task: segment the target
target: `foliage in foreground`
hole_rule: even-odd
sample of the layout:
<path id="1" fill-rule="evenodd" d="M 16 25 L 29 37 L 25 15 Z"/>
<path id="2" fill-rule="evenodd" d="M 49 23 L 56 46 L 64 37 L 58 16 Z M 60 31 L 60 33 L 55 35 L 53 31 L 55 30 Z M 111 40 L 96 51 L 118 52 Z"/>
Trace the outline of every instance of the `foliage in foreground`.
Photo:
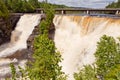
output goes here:
<path id="1" fill-rule="evenodd" d="M 103 78 L 104 79 L 108 79 L 109 77 L 109 80 L 111 79 L 115 79 L 117 80 L 117 76 L 119 71 L 120 71 L 120 43 L 117 43 L 114 38 L 109 36 L 110 37 L 104 36 L 100 39 L 100 42 L 98 42 L 98 48 L 95 54 L 97 61 L 96 60 L 97 70 L 97 74 Z"/>
<path id="2" fill-rule="evenodd" d="M 85 68 L 81 70 L 80 71 L 79 73 L 75 73 L 74 76 L 75 80 L 97 80 L 96 75 L 96 69 L 93 67 L 89 65 L 83 67 Z"/>
<path id="3" fill-rule="evenodd" d="M 101 37 L 100 42 L 98 42 L 97 49 L 95 53 L 96 61 L 96 68 L 95 65 L 88 65 L 83 68 L 85 69 L 80 70 L 80 72 L 79 73 L 75 73 L 74 76 L 75 80 L 120 80 L 120 42 L 117 42 L 116 41 L 113 37 L 104 35 L 105 36 Z M 36 38 L 34 48 L 35 46 L 35 52 L 34 56 L 35 62 L 31 64 L 31 65 L 28 70 L 30 79 L 33 80 L 50 80 L 48 79 L 55 80 L 66 80 L 66 76 L 60 71 L 61 69 L 61 67 L 57 64 L 61 61 L 61 57 L 60 54 L 55 52 L 55 47 L 53 41 L 48 38 L 48 35 L 44 34 L 41 34 Z M 15 69 L 13 66 L 12 71 L 13 75 L 13 79 L 15 80 Z M 120 41 L 120 39 L 118 40 Z"/>
<path id="4" fill-rule="evenodd" d="M 35 51 L 33 56 L 35 60 L 36 61 L 32 63 L 28 71 L 29 71 L 29 75 L 31 80 L 50 80 L 48 79 L 56 80 L 59 76 L 59 75 L 63 73 L 60 72 L 61 68 L 61 66 L 60 68 L 58 64 L 61 60 L 61 58 L 60 53 L 56 52 L 55 53 L 55 48 L 54 44 L 52 40 L 49 40 L 48 36 L 44 34 L 41 35 L 39 35 L 35 40 L 35 44 L 34 42 L 35 46 L 34 44 Z"/>
<path id="5" fill-rule="evenodd" d="M 96 64 L 97 68 L 93 67 L 89 65 L 90 66 L 85 66 L 85 68 L 78 73 L 75 73 L 74 76 L 76 80 L 120 80 L 120 42 L 117 43 L 113 37 L 108 36 L 104 35 L 105 36 L 101 37 L 100 42 L 98 42 L 97 49 L 95 53 L 96 60 Z"/>
<path id="6" fill-rule="evenodd" d="M 30 64 L 31 66 L 28 67 L 28 74 L 31 80 L 60 80 L 63 76 L 64 75 L 62 71 L 61 73 L 61 67 L 57 64 L 62 61 L 60 53 L 55 51 L 56 50 L 55 45 L 52 39 L 51 41 L 48 36 L 49 35 L 48 33 L 50 24 L 52 23 L 52 20 L 54 16 L 54 11 L 49 5 L 45 4 L 44 6 L 45 6 L 46 19 L 41 22 L 40 27 L 40 33 L 42 33 L 35 38 L 34 47 L 34 51 L 35 49 L 33 56 L 34 60 L 35 61 Z"/>
<path id="7" fill-rule="evenodd" d="M 15 79 L 16 75 L 16 71 L 15 67 L 11 62 L 10 66 L 11 68 L 12 78 L 13 80 L 17 80 Z"/>

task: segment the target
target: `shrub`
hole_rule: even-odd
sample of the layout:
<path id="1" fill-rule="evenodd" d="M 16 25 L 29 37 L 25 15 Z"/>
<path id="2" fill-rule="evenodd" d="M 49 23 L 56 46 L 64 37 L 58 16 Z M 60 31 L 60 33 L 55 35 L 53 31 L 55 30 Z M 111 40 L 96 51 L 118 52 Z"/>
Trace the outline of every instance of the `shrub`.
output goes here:
<path id="1" fill-rule="evenodd" d="M 90 66 L 85 66 L 85 68 L 81 70 L 80 71 L 79 73 L 75 73 L 74 76 L 76 80 L 120 80 L 120 42 L 116 42 L 116 41 L 113 37 L 104 35 L 104 37 L 103 35 L 100 39 L 100 42 L 98 42 L 97 48 L 95 53 L 96 61 L 95 63 L 97 67 L 92 67 L 89 65 Z"/>
<path id="2" fill-rule="evenodd" d="M 75 73 L 74 76 L 75 80 L 97 80 L 96 74 L 96 70 L 95 67 L 93 67 L 89 65 L 88 65 L 83 68 L 85 69 L 80 70 L 79 73 Z"/>
<path id="3" fill-rule="evenodd" d="M 61 56 L 59 52 L 56 52 L 56 50 L 54 42 L 50 39 L 48 37 L 49 32 L 48 34 L 48 32 L 54 16 L 54 12 L 53 14 L 54 11 L 52 11 L 53 9 L 49 6 L 51 5 L 47 5 L 45 2 L 44 7 L 45 7 L 44 10 L 45 8 L 46 19 L 41 22 L 40 27 L 40 32 L 41 34 L 36 37 L 34 43 L 34 53 L 33 55 L 34 61 L 29 64 L 32 66 L 28 66 L 28 74 L 31 80 L 59 80 L 64 79 L 64 80 L 66 79 L 66 75 L 65 77 L 63 72 L 61 72 L 61 66 L 57 65 L 59 64 L 60 61 L 61 63 L 62 58 L 61 60 Z"/>
<path id="4" fill-rule="evenodd" d="M 114 78 L 112 79 L 116 78 L 116 74 L 117 72 L 116 71 L 118 71 L 119 73 L 120 69 L 120 43 L 117 43 L 113 37 L 104 35 L 100 40 L 100 42 L 98 42 L 97 50 L 95 54 L 96 60 L 97 70 L 97 74 L 103 78 L 104 79 L 108 77 L 109 79 L 110 77 L 110 75 L 112 75 L 111 78 Z M 112 72 L 114 72 L 115 70 L 115 73 Z"/>

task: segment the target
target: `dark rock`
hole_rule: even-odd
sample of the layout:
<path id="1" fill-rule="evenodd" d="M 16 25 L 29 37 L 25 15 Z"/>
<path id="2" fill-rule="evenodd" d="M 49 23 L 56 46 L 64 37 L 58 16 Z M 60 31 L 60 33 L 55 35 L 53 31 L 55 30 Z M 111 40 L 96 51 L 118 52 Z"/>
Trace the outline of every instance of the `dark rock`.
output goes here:
<path id="1" fill-rule="evenodd" d="M 27 49 L 24 49 L 16 51 L 14 54 L 6 57 L 5 58 L 13 60 L 14 58 L 18 60 L 15 64 L 14 62 L 14 64 L 18 65 L 20 61 L 28 59 L 26 60 L 30 60 L 33 61 L 34 59 L 32 57 L 33 52 L 34 54 L 34 49 L 33 44 L 34 46 L 34 40 L 37 35 L 40 34 L 39 30 L 39 26 L 36 26 L 33 31 L 31 35 L 29 37 L 27 41 Z M 17 17 L 19 16 L 15 17 L 17 16 L 12 16 L 7 23 L 6 21 L 5 24 L 0 24 L 1 28 L 0 26 L 0 44 L 6 43 L 6 42 L 10 41 L 11 33 L 15 28 L 16 24 L 20 17 L 21 16 Z M 55 29 L 55 27 L 53 23 L 52 23 L 50 28 L 49 31 L 49 37 L 50 39 L 54 39 Z M 10 77 L 11 76 L 9 72 L 8 75 L 7 73 L 4 77 L 3 75 L 3 79 L 5 77 Z M 6 45 L 1 46 L 1 48 L 2 50 L 5 46 L 6 48 L 7 43 Z M 8 24 L 10 24 L 9 26 L 8 28 Z M 5 64 L 3 67 L 6 66 Z M 9 22 L 10 21 L 12 22 Z"/>
<path id="2" fill-rule="evenodd" d="M 18 21 L 20 17 L 21 16 L 12 16 L 14 15 L 10 16 L 7 20 L 5 20 L 1 18 L 0 19 L 0 45 L 10 41 L 11 32 L 13 31 L 16 25 L 16 24 Z"/>
<path id="3" fill-rule="evenodd" d="M 54 40 L 55 31 L 55 27 L 53 23 L 50 25 L 49 33 L 49 37 L 50 39 Z"/>

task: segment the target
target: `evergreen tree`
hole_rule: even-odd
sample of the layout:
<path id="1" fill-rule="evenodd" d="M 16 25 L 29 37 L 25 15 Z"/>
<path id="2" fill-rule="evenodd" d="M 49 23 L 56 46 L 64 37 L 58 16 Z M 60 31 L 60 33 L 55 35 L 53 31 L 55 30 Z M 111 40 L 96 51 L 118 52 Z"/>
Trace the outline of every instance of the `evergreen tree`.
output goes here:
<path id="1" fill-rule="evenodd" d="M 2 0 L 0 0 L 0 17 L 4 18 L 4 19 L 8 18 L 9 14 L 9 12 L 7 8 Z"/>
<path id="2" fill-rule="evenodd" d="M 96 63 L 96 67 L 93 67 L 89 65 L 87 66 L 85 66 L 85 68 L 81 70 L 80 71 L 79 73 L 75 73 L 74 76 L 76 80 L 120 80 L 120 42 L 117 43 L 115 39 L 113 37 L 104 35 L 104 36 L 100 38 L 100 42 L 98 42 L 97 49 L 95 53 L 96 60 L 95 65 Z"/>
<path id="3" fill-rule="evenodd" d="M 39 1 L 37 0 L 28 0 L 28 1 L 34 8 L 38 8 L 39 6 Z"/>
<path id="4" fill-rule="evenodd" d="M 116 1 L 118 2 L 113 2 L 110 4 L 105 7 L 107 8 L 120 8 L 120 0 Z"/>

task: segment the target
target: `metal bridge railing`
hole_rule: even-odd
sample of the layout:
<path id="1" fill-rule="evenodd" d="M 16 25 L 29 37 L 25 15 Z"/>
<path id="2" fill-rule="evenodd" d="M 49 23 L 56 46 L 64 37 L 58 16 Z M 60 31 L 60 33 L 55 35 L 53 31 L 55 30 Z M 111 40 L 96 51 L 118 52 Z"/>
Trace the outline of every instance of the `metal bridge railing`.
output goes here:
<path id="1" fill-rule="evenodd" d="M 87 14 L 90 14 L 94 12 L 102 12 L 107 13 L 120 14 L 120 8 L 112 8 L 98 9 L 94 9 L 80 8 L 57 8 L 56 7 L 55 12 L 59 12 L 61 14 L 67 14 L 67 12 L 71 11 L 72 13 L 77 12 L 83 12 Z M 36 12 L 39 13 L 43 14 L 44 13 L 44 9 L 42 8 L 38 8 L 37 7 Z"/>

